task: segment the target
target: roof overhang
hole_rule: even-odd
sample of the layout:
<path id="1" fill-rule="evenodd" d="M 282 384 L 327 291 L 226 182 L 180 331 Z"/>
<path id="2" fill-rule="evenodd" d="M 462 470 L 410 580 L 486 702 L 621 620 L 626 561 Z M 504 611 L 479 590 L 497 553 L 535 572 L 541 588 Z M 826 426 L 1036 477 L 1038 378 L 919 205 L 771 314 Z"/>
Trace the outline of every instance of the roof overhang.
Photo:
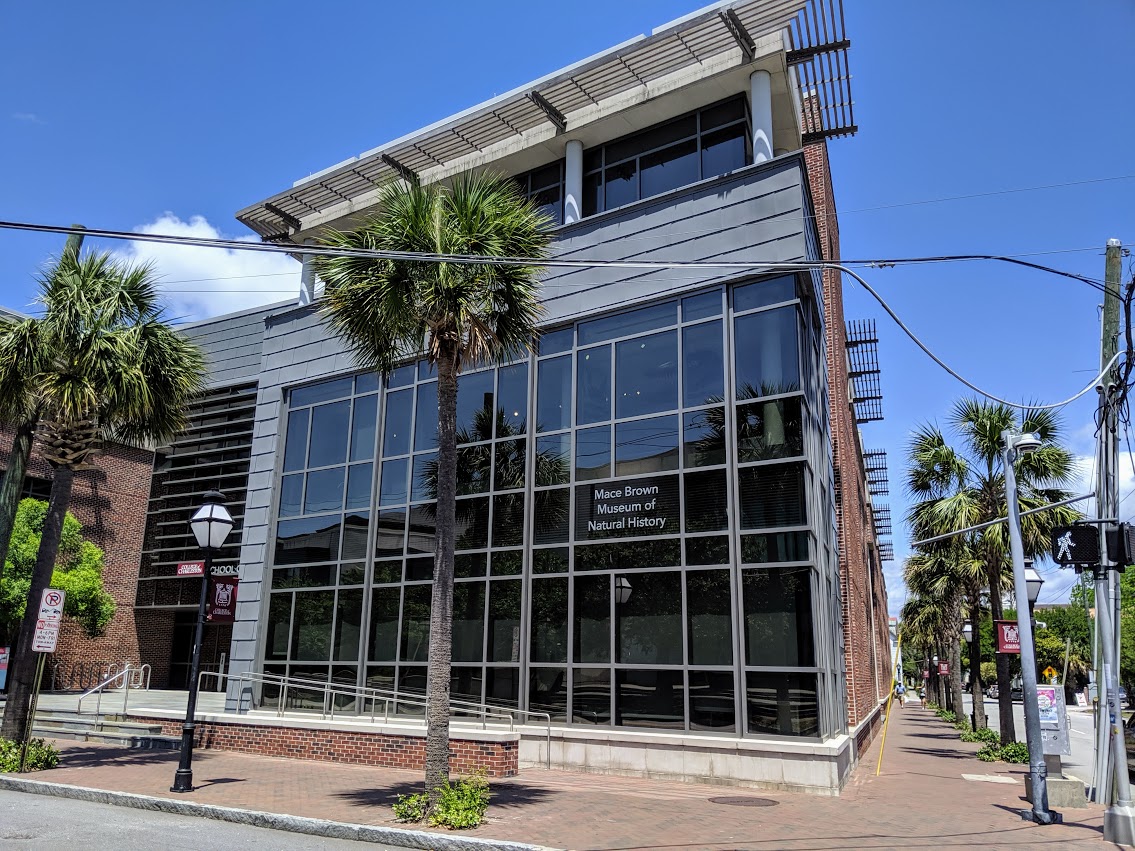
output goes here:
<path id="1" fill-rule="evenodd" d="M 690 101 L 718 88 L 722 97 L 747 88 L 747 75 L 760 68 L 774 72 L 774 136 L 800 142 L 854 132 L 846 57 L 847 43 L 839 0 L 724 0 L 460 113 L 297 181 L 291 188 L 239 211 L 236 217 L 266 240 L 300 241 L 312 230 L 346 221 L 373 206 L 382 185 L 397 179 L 444 180 L 458 173 L 491 165 L 517 173 L 560 157 L 567 138 L 594 144 L 682 113 Z"/>

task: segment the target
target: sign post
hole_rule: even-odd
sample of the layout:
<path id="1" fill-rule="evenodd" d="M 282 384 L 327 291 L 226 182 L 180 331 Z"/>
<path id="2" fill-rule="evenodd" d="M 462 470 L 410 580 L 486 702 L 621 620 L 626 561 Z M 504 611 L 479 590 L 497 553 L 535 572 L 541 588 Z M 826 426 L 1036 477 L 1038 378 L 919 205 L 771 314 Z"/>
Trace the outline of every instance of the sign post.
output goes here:
<path id="1" fill-rule="evenodd" d="M 32 650 L 39 654 L 31 699 L 24 736 L 21 746 L 18 773 L 23 773 L 26 766 L 27 751 L 36 713 L 43 672 L 47 655 L 55 651 L 61 626 L 65 596 L 65 592 L 58 589 L 46 588 L 42 593 L 36 628 L 33 638 Z"/>

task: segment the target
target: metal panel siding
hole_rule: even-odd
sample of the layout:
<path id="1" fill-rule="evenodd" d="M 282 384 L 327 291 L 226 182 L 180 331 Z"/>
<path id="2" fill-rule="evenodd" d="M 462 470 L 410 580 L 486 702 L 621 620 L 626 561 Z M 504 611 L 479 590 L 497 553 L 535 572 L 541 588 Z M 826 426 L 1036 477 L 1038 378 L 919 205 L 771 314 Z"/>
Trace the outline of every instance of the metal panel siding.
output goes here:
<path id="1" fill-rule="evenodd" d="M 269 312 L 279 307 L 265 307 L 187 325 L 181 331 L 204 350 L 209 370 L 207 382 L 211 388 L 255 380 L 260 372 L 261 360 L 261 347 L 264 336 L 264 321 Z"/>
<path id="2" fill-rule="evenodd" d="M 794 156 L 742 170 L 583 220 L 559 231 L 553 254 L 557 257 L 614 260 L 671 261 L 785 262 L 804 259 L 808 254 L 802 158 Z M 691 288 L 738 275 L 740 270 L 655 270 L 603 268 L 597 269 L 550 269 L 544 280 L 545 322 L 553 324 L 582 313 L 589 313 Z"/>

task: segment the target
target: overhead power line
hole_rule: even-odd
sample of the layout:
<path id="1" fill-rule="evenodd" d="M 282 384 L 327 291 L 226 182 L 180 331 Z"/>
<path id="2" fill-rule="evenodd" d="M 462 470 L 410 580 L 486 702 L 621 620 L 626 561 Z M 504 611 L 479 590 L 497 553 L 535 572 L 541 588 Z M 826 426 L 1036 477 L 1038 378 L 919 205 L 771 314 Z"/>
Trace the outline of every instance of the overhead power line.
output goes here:
<path id="1" fill-rule="evenodd" d="M 579 269 L 610 268 L 645 270 L 713 269 L 739 271 L 785 272 L 831 269 L 847 274 L 863 286 L 906 335 L 942 369 L 974 392 L 991 400 L 1017 409 L 1030 410 L 1052 409 L 1064 407 L 1091 391 L 1118 359 L 1119 352 L 1095 380 L 1071 397 L 1063 401 L 1049 404 L 1022 404 L 1001 398 L 980 388 L 948 365 L 913 333 L 873 287 L 846 264 L 885 266 L 969 260 L 999 260 L 1075 279 L 1101 289 L 1097 282 L 1085 277 L 1013 258 L 991 255 L 955 255 L 951 256 L 832 262 L 824 261 L 764 262 L 708 261 L 566 260 L 555 258 L 543 259 L 390 251 L 319 246 L 245 242 L 237 240 L 147 234 L 101 229 L 50 225 L 0 220 L 0 229 L 67 234 L 80 233 L 88 237 L 151 242 L 199 247 L 307 256 L 371 258 L 405 262 L 433 262 L 472 265 L 530 266 Z"/>

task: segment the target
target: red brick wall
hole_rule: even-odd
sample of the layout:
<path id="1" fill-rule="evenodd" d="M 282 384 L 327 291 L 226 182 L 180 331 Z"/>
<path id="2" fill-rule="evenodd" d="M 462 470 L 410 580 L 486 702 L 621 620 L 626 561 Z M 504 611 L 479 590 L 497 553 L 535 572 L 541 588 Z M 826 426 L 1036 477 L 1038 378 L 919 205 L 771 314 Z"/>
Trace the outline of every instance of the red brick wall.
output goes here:
<path id="1" fill-rule="evenodd" d="M 843 308 L 841 274 L 834 270 L 822 272 L 834 464 L 838 481 L 836 489 L 840 579 L 848 700 L 848 724 L 853 727 L 867 719 L 889 690 L 890 651 L 887 637 L 887 614 L 885 584 L 877 557 L 877 543 L 869 505 L 857 423 L 852 406 L 846 356 L 846 325 Z M 839 232 L 826 141 L 805 145 L 805 160 L 823 259 L 837 261 L 840 257 Z"/>
<path id="2" fill-rule="evenodd" d="M 139 661 L 139 638 L 134 615 L 134 601 L 153 462 L 153 452 L 112 444 L 92 460 L 97 469 L 76 474 L 69 509 L 82 524 L 84 536 L 101 548 L 105 555 L 104 586 L 116 603 L 116 614 L 102 637 L 89 639 L 74 621 L 65 618 L 54 662 L 62 663 L 66 672 L 77 663 L 103 662 L 107 664 Z M 27 474 L 49 480 L 53 472 L 34 447 Z M 12 444 L 12 431 L 0 426 L 0 467 L 6 467 Z"/>
<path id="3" fill-rule="evenodd" d="M 278 757 L 421 770 L 425 763 L 425 739 L 421 737 L 348 731 L 239 724 L 209 721 L 197 721 L 195 746 Z M 470 773 L 484 768 L 490 777 L 508 777 L 518 774 L 518 741 L 483 742 L 452 738 L 450 742 L 451 770 L 460 773 Z M 181 736 L 182 721 L 136 716 L 131 716 L 131 720 L 151 724 L 161 724 L 163 736 Z"/>

